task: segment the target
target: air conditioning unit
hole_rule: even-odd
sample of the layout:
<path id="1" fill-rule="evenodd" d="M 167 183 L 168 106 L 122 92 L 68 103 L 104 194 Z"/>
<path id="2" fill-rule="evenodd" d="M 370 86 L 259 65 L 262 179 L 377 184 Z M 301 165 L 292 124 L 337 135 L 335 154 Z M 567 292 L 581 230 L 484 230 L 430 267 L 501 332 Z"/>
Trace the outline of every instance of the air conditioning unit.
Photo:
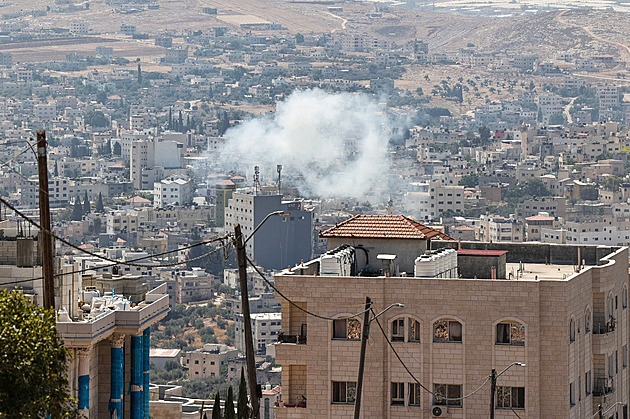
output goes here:
<path id="1" fill-rule="evenodd" d="M 431 413 L 432 417 L 437 417 L 441 418 L 449 416 L 448 411 L 446 406 L 440 405 L 433 405 L 431 408 Z"/>

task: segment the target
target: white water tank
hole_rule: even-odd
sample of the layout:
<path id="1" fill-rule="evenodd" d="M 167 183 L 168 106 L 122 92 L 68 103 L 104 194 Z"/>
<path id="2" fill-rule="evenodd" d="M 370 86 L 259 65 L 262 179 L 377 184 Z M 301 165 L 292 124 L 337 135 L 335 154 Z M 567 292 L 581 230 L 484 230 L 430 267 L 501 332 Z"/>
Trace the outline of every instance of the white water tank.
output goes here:
<path id="1" fill-rule="evenodd" d="M 415 259 L 414 270 L 414 277 L 431 278 L 435 277 L 436 273 L 434 256 L 430 255 L 423 255 Z"/>

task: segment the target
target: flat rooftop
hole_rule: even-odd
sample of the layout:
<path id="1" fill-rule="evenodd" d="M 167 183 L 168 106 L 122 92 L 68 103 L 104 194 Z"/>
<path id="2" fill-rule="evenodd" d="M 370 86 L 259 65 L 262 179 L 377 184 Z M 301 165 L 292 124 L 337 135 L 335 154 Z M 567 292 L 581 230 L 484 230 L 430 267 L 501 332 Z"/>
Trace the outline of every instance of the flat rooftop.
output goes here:
<path id="1" fill-rule="evenodd" d="M 576 266 L 572 265 L 564 265 L 533 263 L 522 263 L 523 271 L 519 272 L 520 263 L 506 263 L 506 279 L 529 280 L 564 280 L 576 273 Z M 582 267 L 582 271 L 587 267 L 593 265 L 587 265 Z"/>

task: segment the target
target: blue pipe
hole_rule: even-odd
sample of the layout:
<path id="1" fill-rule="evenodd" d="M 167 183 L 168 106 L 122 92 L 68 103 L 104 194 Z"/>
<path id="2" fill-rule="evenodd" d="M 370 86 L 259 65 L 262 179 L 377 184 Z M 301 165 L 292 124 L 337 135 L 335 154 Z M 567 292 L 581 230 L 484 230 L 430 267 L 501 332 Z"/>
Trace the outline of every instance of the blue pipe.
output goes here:
<path id="1" fill-rule="evenodd" d="M 131 415 L 131 419 L 144 419 L 143 402 L 143 380 L 142 361 L 143 355 L 142 351 L 143 347 L 143 336 L 131 336 L 131 383 L 130 387 L 131 403 L 130 413 Z"/>
<path id="2" fill-rule="evenodd" d="M 150 370 L 150 328 L 146 328 L 143 333 L 143 380 L 144 398 L 143 402 L 144 408 L 144 419 L 149 419 L 149 392 Z"/>
<path id="3" fill-rule="evenodd" d="M 117 348 L 112 346 L 111 351 L 111 389 L 109 405 L 110 418 L 114 418 L 121 419 L 123 416 L 123 404 L 124 382 L 124 351 L 123 347 Z"/>
<path id="4" fill-rule="evenodd" d="M 89 410 L 89 391 L 90 375 L 83 375 L 78 377 L 78 382 L 79 391 L 78 398 L 78 407 L 80 411 L 87 409 Z"/>

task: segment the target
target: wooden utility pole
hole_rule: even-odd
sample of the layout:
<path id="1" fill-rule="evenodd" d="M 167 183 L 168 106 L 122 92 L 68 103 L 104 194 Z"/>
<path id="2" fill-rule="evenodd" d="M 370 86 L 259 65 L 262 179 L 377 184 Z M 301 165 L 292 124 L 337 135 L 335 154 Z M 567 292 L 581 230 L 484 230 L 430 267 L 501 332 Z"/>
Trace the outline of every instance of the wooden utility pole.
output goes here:
<path id="1" fill-rule="evenodd" d="M 244 244 L 240 224 L 234 225 L 235 239 L 235 244 L 237 256 L 239 274 L 244 331 L 246 354 L 246 359 L 248 380 L 252 410 L 251 418 L 259 419 L 259 402 L 257 392 L 257 384 L 255 358 L 252 336 L 251 322 L 247 282 L 247 273 L 246 252 Z"/>
<path id="2" fill-rule="evenodd" d="M 362 392 L 362 387 L 364 375 L 365 359 L 366 355 L 367 341 L 369 336 L 370 324 L 370 310 L 372 302 L 370 298 L 366 296 L 365 310 L 363 326 L 363 332 L 361 338 L 361 342 L 360 359 L 359 368 L 356 391 L 356 396 L 354 414 L 354 419 L 359 419 L 360 417 L 361 400 Z"/>
<path id="3" fill-rule="evenodd" d="M 49 202 L 49 195 L 47 158 L 46 150 L 47 146 L 45 130 L 39 130 L 37 133 L 37 155 L 39 179 L 39 192 L 40 220 L 42 243 L 42 261 L 44 300 L 44 307 L 47 309 L 55 309 L 54 292 L 54 278 L 53 261 L 54 253 L 52 236 L 51 231 L 51 222 Z"/>

